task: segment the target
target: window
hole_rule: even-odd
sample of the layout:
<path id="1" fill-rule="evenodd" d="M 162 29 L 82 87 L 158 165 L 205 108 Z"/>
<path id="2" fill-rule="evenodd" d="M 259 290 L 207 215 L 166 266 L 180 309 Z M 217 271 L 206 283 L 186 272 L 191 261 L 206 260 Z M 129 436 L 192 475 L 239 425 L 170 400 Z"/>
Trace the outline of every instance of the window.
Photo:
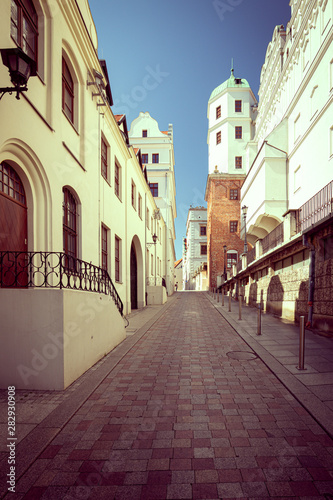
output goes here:
<path id="1" fill-rule="evenodd" d="M 203 255 L 207 255 L 207 245 L 205 244 L 201 244 L 200 247 L 200 254 Z"/>
<path id="2" fill-rule="evenodd" d="M 74 122 L 74 84 L 69 68 L 63 56 L 62 61 L 62 107 L 63 111 L 72 124 Z"/>
<path id="3" fill-rule="evenodd" d="M 149 183 L 149 185 L 151 192 L 153 196 L 154 197 L 158 197 L 158 183 Z"/>
<path id="4" fill-rule="evenodd" d="M 294 144 L 299 139 L 300 135 L 300 112 L 294 121 Z"/>
<path id="5" fill-rule="evenodd" d="M 142 130 L 142 137 L 147 137 L 148 135 L 147 134 L 147 130 Z"/>
<path id="6" fill-rule="evenodd" d="M 240 100 L 235 100 L 235 112 L 242 112 L 242 101 Z"/>
<path id="7" fill-rule="evenodd" d="M 30 57 L 37 63 L 38 22 L 38 17 L 35 9 L 32 0 L 11 0 L 11 36 L 18 46 Z"/>
<path id="8" fill-rule="evenodd" d="M 151 254 L 151 275 L 153 275 L 153 254 Z"/>
<path id="9" fill-rule="evenodd" d="M 131 202 L 134 209 L 136 209 L 136 186 L 133 180 L 132 179 L 131 188 Z"/>
<path id="10" fill-rule="evenodd" d="M 301 167 L 300 165 L 295 169 L 294 174 L 294 192 L 295 192 L 301 188 Z"/>
<path id="11" fill-rule="evenodd" d="M 238 189 L 230 189 L 230 200 L 238 200 Z"/>
<path id="12" fill-rule="evenodd" d="M 206 226 L 200 226 L 200 236 L 206 236 Z"/>
<path id="13" fill-rule="evenodd" d="M 101 173 L 103 177 L 107 180 L 108 180 L 108 148 L 107 144 L 103 138 L 102 136 L 101 141 Z"/>
<path id="14" fill-rule="evenodd" d="M 148 154 L 142 154 L 142 163 L 144 164 L 148 164 Z"/>
<path id="15" fill-rule="evenodd" d="M 149 229 L 149 225 L 150 215 L 149 210 L 147 207 L 146 216 L 146 221 L 147 229 Z"/>
<path id="16" fill-rule="evenodd" d="M 221 142 L 221 131 L 219 131 L 218 133 L 217 131 L 216 138 L 216 144 L 220 144 Z"/>
<path id="17" fill-rule="evenodd" d="M 235 159 L 235 168 L 242 168 L 242 157 L 240 156 L 236 156 Z"/>
<path id="18" fill-rule="evenodd" d="M 318 85 L 316 85 L 313 89 L 310 96 L 310 112 L 311 120 L 318 110 L 319 104 L 319 102 L 318 104 L 319 96 Z"/>
<path id="19" fill-rule="evenodd" d="M 102 223 L 101 228 L 101 262 L 102 266 L 101 266 L 103 270 L 108 271 L 108 230 Z"/>
<path id="20" fill-rule="evenodd" d="M 138 214 L 141 219 L 142 219 L 142 198 L 140 194 L 138 196 Z"/>
<path id="21" fill-rule="evenodd" d="M 16 172 L 11 166 L 6 163 L 2 163 L 0 166 L 0 191 L 22 205 L 26 205 L 26 200 L 24 188 L 22 182 L 20 178 Z"/>
<path id="22" fill-rule="evenodd" d="M 221 106 L 220 104 L 217 108 L 216 106 L 216 119 L 219 119 L 221 116 Z"/>
<path id="23" fill-rule="evenodd" d="M 120 282 L 121 278 L 120 257 L 121 253 L 121 240 L 116 235 L 115 238 L 115 280 L 116 282 Z"/>
<path id="24" fill-rule="evenodd" d="M 240 126 L 236 126 L 235 129 L 235 138 L 238 139 L 242 139 L 242 127 Z"/>
<path id="25" fill-rule="evenodd" d="M 238 221 L 230 221 L 230 232 L 233 233 L 237 232 Z"/>
<path id="26" fill-rule="evenodd" d="M 227 266 L 229 269 L 233 265 L 237 263 L 237 252 L 235 251 L 228 251 L 227 254 Z"/>
<path id="27" fill-rule="evenodd" d="M 64 253 L 71 257 L 76 258 L 77 256 L 77 220 L 78 216 L 77 209 L 77 203 L 74 196 L 67 188 L 63 188 L 63 249 Z"/>
<path id="28" fill-rule="evenodd" d="M 121 169 L 117 161 L 115 159 L 115 193 L 118 198 L 121 199 Z"/>
<path id="29" fill-rule="evenodd" d="M 159 163 L 159 154 L 152 154 L 152 163 Z"/>

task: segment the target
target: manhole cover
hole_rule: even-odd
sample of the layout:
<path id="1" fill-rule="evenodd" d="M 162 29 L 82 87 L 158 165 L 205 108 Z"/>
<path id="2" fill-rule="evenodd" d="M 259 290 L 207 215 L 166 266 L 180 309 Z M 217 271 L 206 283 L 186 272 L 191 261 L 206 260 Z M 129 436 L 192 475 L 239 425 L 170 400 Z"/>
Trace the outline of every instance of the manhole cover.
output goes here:
<path id="1" fill-rule="evenodd" d="M 254 352 L 242 351 L 232 351 L 227 353 L 227 356 L 232 359 L 241 360 L 253 360 L 257 358 L 258 357 Z"/>

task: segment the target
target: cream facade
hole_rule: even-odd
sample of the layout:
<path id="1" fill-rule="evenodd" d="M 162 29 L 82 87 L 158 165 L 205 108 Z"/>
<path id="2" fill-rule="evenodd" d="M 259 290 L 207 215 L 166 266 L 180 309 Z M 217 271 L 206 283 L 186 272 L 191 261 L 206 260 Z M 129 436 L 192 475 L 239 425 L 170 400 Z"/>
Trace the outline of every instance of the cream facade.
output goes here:
<path id="1" fill-rule="evenodd" d="M 147 112 L 140 112 L 139 116 L 132 121 L 129 133 L 130 144 L 134 147 L 140 148 L 142 155 L 142 162 L 145 167 L 149 183 L 155 201 L 165 222 L 164 245 L 165 266 L 163 269 L 163 276 L 165 280 L 168 295 L 172 294 L 174 290 L 173 265 L 176 257 L 174 243 L 176 238 L 174 221 L 177 215 L 176 204 L 175 165 L 175 161 L 173 141 L 173 127 L 170 123 L 167 131 L 160 131 L 157 121 Z"/>
<path id="2" fill-rule="evenodd" d="M 2 211 L 0 237 L 2 280 L 0 292 L 3 344 L 0 377 L 1 387 L 13 383 L 17 388 L 50 389 L 63 389 L 125 338 L 125 323 L 122 317 L 147 303 L 147 277 L 173 279 L 173 269 L 169 275 L 164 247 L 167 236 L 165 221 L 151 193 L 141 159 L 141 153 L 129 144 L 125 115 L 113 115 L 111 89 L 105 62 L 98 59 L 97 35 L 87 0 L 66 3 L 56 0 L 33 0 L 34 19 L 38 30 L 36 41 L 37 76 L 30 78 L 27 92 L 18 100 L 6 93 L 1 100 L 0 159 L 2 178 L 0 197 Z M 26 14 L 22 0 L 3 0 L 0 24 L 0 46 L 8 48 L 21 44 L 11 26 L 17 8 L 21 20 Z M 0 77 L 2 86 L 11 85 L 7 68 L 0 64 Z M 156 230 L 158 238 L 154 245 L 149 245 Z M 24 321 L 18 321 L 16 310 L 21 310 Z M 57 320 L 53 321 L 53 306 L 57 311 Z M 16 251 L 21 251 L 26 256 L 21 260 Z M 20 193 L 13 191 L 12 185 L 19 186 Z M 39 355 L 47 361 L 38 363 Z M 32 375 L 23 377 L 24 370 Z M 76 332 L 71 337 L 66 331 Z"/>

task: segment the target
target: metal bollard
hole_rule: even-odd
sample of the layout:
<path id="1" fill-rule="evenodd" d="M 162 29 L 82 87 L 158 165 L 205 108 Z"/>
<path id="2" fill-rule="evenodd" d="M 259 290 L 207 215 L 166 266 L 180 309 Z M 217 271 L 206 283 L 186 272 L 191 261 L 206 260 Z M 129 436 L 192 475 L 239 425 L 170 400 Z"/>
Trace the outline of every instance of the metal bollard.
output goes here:
<path id="1" fill-rule="evenodd" d="M 215 301 L 216 289 L 216 288 L 214 288 L 214 299 Z"/>
<path id="2" fill-rule="evenodd" d="M 257 331 L 257 335 L 261 335 L 261 304 L 259 304 L 258 311 L 258 318 Z"/>
<path id="3" fill-rule="evenodd" d="M 231 292 L 229 292 L 229 307 L 228 311 L 231 312 Z"/>
<path id="4" fill-rule="evenodd" d="M 221 294 L 221 298 L 222 306 L 224 306 L 224 289 L 222 289 Z"/>
<path id="5" fill-rule="evenodd" d="M 239 320 L 243 319 L 242 318 L 242 297 L 243 296 L 239 295 Z"/>
<path id="6" fill-rule="evenodd" d="M 217 301 L 219 304 L 219 288 L 217 291 Z"/>
<path id="7" fill-rule="evenodd" d="M 299 366 L 296 368 L 299 370 L 306 370 L 306 368 L 304 368 L 304 364 L 305 344 L 305 318 L 304 316 L 300 316 L 300 332 L 299 353 Z"/>

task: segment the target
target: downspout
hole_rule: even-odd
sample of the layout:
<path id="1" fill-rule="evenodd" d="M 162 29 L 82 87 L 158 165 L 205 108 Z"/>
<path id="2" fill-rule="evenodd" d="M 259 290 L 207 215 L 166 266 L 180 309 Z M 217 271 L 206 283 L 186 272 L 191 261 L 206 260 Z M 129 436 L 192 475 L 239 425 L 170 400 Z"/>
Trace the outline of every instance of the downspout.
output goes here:
<path id="1" fill-rule="evenodd" d="M 145 192 L 145 204 L 144 219 L 145 225 L 144 223 L 145 229 L 145 237 L 144 256 L 144 265 L 145 263 L 144 270 L 144 286 L 145 306 L 147 306 L 147 256 L 147 208 L 147 192 Z"/>
<path id="2" fill-rule="evenodd" d="M 309 242 L 308 237 L 303 233 L 303 245 L 310 249 L 310 253 L 309 276 L 309 282 L 308 305 L 308 320 L 305 327 L 311 327 L 313 322 L 313 304 L 314 300 L 315 280 L 315 248 L 313 244 Z"/>

